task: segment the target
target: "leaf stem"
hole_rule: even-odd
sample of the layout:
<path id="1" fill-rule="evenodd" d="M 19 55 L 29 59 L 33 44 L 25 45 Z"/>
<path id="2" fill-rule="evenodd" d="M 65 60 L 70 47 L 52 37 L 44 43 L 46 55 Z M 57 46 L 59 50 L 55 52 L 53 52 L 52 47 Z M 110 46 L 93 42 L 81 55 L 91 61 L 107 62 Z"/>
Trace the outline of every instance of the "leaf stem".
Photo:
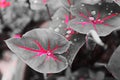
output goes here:
<path id="1" fill-rule="evenodd" d="M 4 24 L 4 19 L 3 21 L 2 12 L 0 8 L 0 16 L 1 24 Z"/>
<path id="2" fill-rule="evenodd" d="M 46 3 L 45 7 L 46 5 L 47 12 L 50 20 L 52 20 L 51 17 L 50 11 L 48 5 Z"/>
<path id="3" fill-rule="evenodd" d="M 43 73 L 44 79 L 45 80 L 47 80 L 47 73 Z"/>

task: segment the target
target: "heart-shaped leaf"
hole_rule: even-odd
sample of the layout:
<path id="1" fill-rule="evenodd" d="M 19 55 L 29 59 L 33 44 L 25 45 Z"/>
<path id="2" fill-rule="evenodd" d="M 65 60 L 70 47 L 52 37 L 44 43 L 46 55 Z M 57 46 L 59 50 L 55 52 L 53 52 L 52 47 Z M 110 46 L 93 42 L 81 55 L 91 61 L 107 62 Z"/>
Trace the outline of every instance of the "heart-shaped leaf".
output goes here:
<path id="1" fill-rule="evenodd" d="M 118 47 L 114 52 L 110 59 L 108 65 L 107 63 L 106 67 L 112 74 L 117 80 L 120 80 L 120 69 L 119 71 L 120 67 L 120 59 L 119 61 L 120 57 L 120 46 L 118 46 Z"/>
<path id="2" fill-rule="evenodd" d="M 65 69 L 68 65 L 66 58 L 63 56 L 62 55 L 63 53 L 67 51 L 70 45 L 70 44 L 63 36 L 56 33 L 48 29 L 36 29 L 32 30 L 24 34 L 22 38 L 11 38 L 5 41 L 7 45 L 10 49 L 11 50 L 20 58 L 27 64 L 32 68 L 37 71 L 43 73 L 56 73 L 61 71 Z"/>
<path id="3" fill-rule="evenodd" d="M 120 27 L 120 22 L 119 24 L 120 18 L 120 10 L 119 6 L 116 5 L 116 7 L 115 5 L 113 9 L 112 4 L 108 3 L 110 4 L 105 3 L 107 4 L 100 5 L 90 6 L 84 5 L 85 8 L 82 9 L 75 12 L 74 14 L 78 15 L 79 13 L 79 18 L 77 15 L 76 18 L 70 21 L 69 20 L 68 26 L 69 26 L 74 30 L 78 32 L 83 34 L 87 34 L 87 32 L 90 32 L 88 31 L 95 29 L 99 36 L 105 36 L 109 34 L 113 31 L 120 28 L 119 25 Z M 110 10 L 106 11 L 106 8 Z M 81 3 L 80 5 L 82 5 Z M 115 9 L 117 10 L 114 10 Z"/>

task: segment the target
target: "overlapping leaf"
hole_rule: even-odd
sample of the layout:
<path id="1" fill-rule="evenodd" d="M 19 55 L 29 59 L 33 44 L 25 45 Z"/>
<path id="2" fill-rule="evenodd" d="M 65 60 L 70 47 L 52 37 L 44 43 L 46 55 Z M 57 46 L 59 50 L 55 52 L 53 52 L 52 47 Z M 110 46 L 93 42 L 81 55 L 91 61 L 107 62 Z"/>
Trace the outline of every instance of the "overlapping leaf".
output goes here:
<path id="1" fill-rule="evenodd" d="M 62 54 L 67 51 L 68 47 L 69 49 L 70 44 L 63 36 L 53 32 L 54 31 L 52 31 L 48 29 L 35 29 L 33 30 L 32 30 L 23 35 L 23 37 L 18 39 L 17 37 L 17 39 L 13 38 L 11 38 L 5 41 L 8 47 L 20 58 L 27 64 L 32 68 L 37 71 L 43 73 L 56 73 L 61 71 L 65 69 L 68 65 L 67 61 L 65 57 L 60 54 Z"/>
<path id="2" fill-rule="evenodd" d="M 58 33 L 61 34 L 66 37 L 66 36 L 70 35 L 69 39 L 72 43 L 72 44 L 67 52 L 67 53 L 64 54 L 64 55 L 67 59 L 70 64 L 71 65 L 80 48 L 82 47 L 85 41 L 85 36 L 81 34 L 76 33 L 75 34 L 73 29 L 73 31 L 69 28 L 70 27 L 66 25 L 68 25 L 67 22 L 69 22 L 70 19 L 70 15 L 68 11 L 64 8 L 60 8 L 53 16 L 53 18 L 52 16 L 53 20 L 51 24 L 50 29 L 52 29 Z M 68 32 L 72 32 L 72 34 L 70 33 Z M 68 17 L 69 19 L 67 19 Z M 58 18 L 60 19 L 57 19 Z"/>

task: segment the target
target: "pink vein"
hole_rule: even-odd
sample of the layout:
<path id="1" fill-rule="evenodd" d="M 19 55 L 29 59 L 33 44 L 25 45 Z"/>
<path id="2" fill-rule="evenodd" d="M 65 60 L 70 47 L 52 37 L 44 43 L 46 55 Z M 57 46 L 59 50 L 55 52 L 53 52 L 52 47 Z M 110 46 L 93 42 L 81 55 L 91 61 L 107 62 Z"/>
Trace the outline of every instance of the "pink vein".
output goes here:
<path id="1" fill-rule="evenodd" d="M 57 46 L 51 50 L 50 47 L 50 41 L 48 39 L 48 49 L 47 50 L 43 48 L 41 44 L 36 40 L 34 40 L 35 44 L 38 46 L 39 50 L 33 49 L 28 47 L 16 45 L 19 47 L 26 50 L 34 52 L 35 52 L 39 53 L 35 55 L 38 56 L 40 56 L 46 54 L 47 54 L 47 59 L 49 57 L 55 59 L 53 60 L 58 60 L 58 59 L 53 53 L 53 52 L 60 47 Z M 60 61 L 60 60 L 59 59 L 59 61 Z"/>

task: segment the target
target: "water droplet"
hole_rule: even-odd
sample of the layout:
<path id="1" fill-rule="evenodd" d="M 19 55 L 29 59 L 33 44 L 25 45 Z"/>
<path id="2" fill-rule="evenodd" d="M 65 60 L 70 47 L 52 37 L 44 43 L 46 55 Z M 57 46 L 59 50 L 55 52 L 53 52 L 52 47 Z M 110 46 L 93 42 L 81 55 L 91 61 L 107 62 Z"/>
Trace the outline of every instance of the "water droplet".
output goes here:
<path id="1" fill-rule="evenodd" d="M 94 20 L 94 17 L 89 17 L 89 20 Z"/>
<path id="2" fill-rule="evenodd" d="M 47 54 L 49 56 L 52 54 L 48 51 Z"/>
<path id="3" fill-rule="evenodd" d="M 65 23 L 64 19 L 62 22 L 63 23 Z"/>
<path id="4" fill-rule="evenodd" d="M 71 32 L 71 30 L 68 30 L 66 33 L 70 34 Z"/>
<path id="5" fill-rule="evenodd" d="M 74 5 L 69 6 L 72 7 L 74 7 Z"/>
<path id="6" fill-rule="evenodd" d="M 61 30 L 58 28 L 57 28 L 53 31 L 58 32 Z"/>
<path id="7" fill-rule="evenodd" d="M 59 20 L 59 17 L 57 17 L 56 20 Z"/>
<path id="8" fill-rule="evenodd" d="M 93 15 L 96 15 L 96 11 L 91 11 L 92 16 Z"/>
<path id="9" fill-rule="evenodd" d="M 108 8 L 105 9 L 108 10 Z"/>
<path id="10" fill-rule="evenodd" d="M 108 13 L 108 15 L 111 15 L 111 13 Z"/>
<path id="11" fill-rule="evenodd" d="M 38 3 L 38 1 L 36 0 L 34 0 L 34 3 Z"/>
<path id="12" fill-rule="evenodd" d="M 74 41 L 77 41 L 77 39 L 74 39 Z"/>
<path id="13" fill-rule="evenodd" d="M 98 21 L 101 21 L 101 19 L 98 19 Z"/>
<path id="14" fill-rule="evenodd" d="M 59 26 L 58 24 L 58 27 L 62 27 L 61 23 Z"/>
<path id="15" fill-rule="evenodd" d="M 80 20 L 83 22 L 85 20 Z"/>
<path id="16" fill-rule="evenodd" d="M 68 35 L 64 36 L 67 38 L 70 36 Z"/>
<path id="17" fill-rule="evenodd" d="M 49 27 L 50 30 L 53 30 L 53 28 Z"/>
<path id="18" fill-rule="evenodd" d="M 102 5 L 103 4 L 99 2 L 98 5 Z"/>
<path id="19" fill-rule="evenodd" d="M 85 6 L 83 3 L 81 6 Z"/>

